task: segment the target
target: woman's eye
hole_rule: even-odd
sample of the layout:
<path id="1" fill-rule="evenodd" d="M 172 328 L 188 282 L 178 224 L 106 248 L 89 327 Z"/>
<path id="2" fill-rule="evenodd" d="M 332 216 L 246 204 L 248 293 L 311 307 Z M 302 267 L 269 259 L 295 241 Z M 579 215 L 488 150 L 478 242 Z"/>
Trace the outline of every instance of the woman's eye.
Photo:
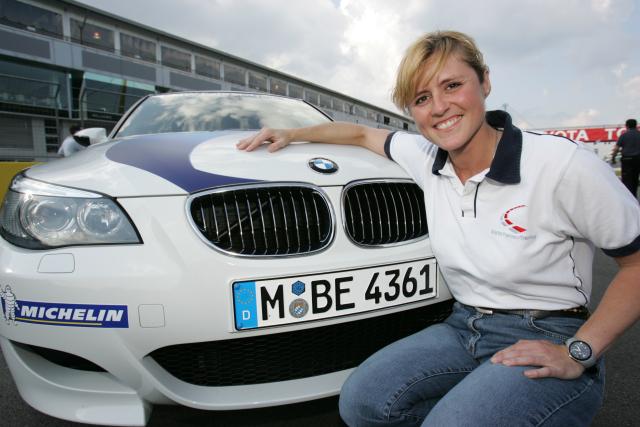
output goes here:
<path id="1" fill-rule="evenodd" d="M 454 82 L 447 85 L 447 89 L 449 90 L 454 89 L 462 85 L 458 82 Z"/>
<path id="2" fill-rule="evenodd" d="M 423 95 L 419 97 L 415 100 L 415 105 L 419 105 L 429 100 L 429 96 L 425 95 Z"/>

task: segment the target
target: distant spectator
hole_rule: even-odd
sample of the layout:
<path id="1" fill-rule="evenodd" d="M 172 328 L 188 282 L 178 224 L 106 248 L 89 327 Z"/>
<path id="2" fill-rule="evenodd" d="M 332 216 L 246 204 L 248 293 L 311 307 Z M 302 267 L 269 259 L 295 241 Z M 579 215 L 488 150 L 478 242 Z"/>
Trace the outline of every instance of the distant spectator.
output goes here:
<path id="1" fill-rule="evenodd" d="M 68 157 L 73 154 L 86 148 L 87 147 L 77 142 L 73 137 L 74 134 L 82 129 L 79 125 L 71 125 L 69 129 L 70 135 L 64 139 L 58 151 L 58 155 L 65 157 Z"/>
<path id="2" fill-rule="evenodd" d="M 625 124 L 627 129 L 619 138 L 615 147 L 612 153 L 612 162 L 620 150 L 622 151 L 621 158 L 621 175 L 622 181 L 626 187 L 630 190 L 633 195 L 637 197 L 637 188 L 639 183 L 640 171 L 640 133 L 637 128 L 637 121 L 634 119 L 628 119 Z"/>

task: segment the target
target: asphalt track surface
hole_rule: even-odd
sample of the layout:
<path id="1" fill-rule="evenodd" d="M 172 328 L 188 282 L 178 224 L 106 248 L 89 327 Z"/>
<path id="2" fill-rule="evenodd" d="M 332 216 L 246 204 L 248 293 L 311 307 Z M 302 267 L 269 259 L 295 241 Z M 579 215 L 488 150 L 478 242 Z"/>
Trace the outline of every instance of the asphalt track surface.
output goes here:
<path id="1" fill-rule="evenodd" d="M 148 426 L 153 427 L 183 426 L 284 427 L 294 426 L 321 427 L 344 426 L 337 412 L 337 398 L 327 398 L 317 401 L 274 408 L 241 411 L 219 412 L 211 412 L 175 406 L 156 406 L 153 411 Z M 592 426 L 597 427 L 620 427 L 640 425 L 640 327 L 640 322 L 633 327 L 608 351 L 606 360 L 607 378 L 604 406 L 597 416 Z M 86 425 L 57 419 L 45 415 L 28 406 L 20 397 L 7 368 L 4 358 L 0 355 L 0 426 L 41 427 L 77 427 Z M 593 306 L 598 303 L 607 285 L 617 270 L 615 262 L 598 251 L 594 268 L 594 292 L 592 300 Z"/>

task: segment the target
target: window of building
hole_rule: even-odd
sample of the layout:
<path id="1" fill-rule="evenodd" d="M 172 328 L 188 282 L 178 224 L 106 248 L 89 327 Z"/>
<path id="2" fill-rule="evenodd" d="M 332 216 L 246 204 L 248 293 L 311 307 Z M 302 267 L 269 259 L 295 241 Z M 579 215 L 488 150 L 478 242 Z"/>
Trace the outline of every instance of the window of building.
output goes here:
<path id="1" fill-rule="evenodd" d="M 301 99 L 303 98 L 303 88 L 299 86 L 291 84 L 289 84 L 289 97 Z"/>
<path id="2" fill-rule="evenodd" d="M 3 131 L 3 136 L 0 140 L 0 148 L 23 149 L 33 150 L 33 140 L 31 120 L 30 118 L 6 117 L 0 116 L 0 127 Z"/>
<path id="3" fill-rule="evenodd" d="M 156 43 L 126 34 L 120 33 L 121 54 L 128 57 L 154 62 L 156 61 Z"/>
<path id="4" fill-rule="evenodd" d="M 238 84 L 244 86 L 246 85 L 245 74 L 245 70 L 241 68 L 231 64 L 225 63 L 224 66 L 224 80 L 228 82 Z"/>
<path id="5" fill-rule="evenodd" d="M 342 100 L 334 98 L 333 101 L 333 109 L 337 111 L 343 112 L 347 112 L 349 111 L 345 110 L 346 106 L 345 102 Z"/>
<path id="6" fill-rule="evenodd" d="M 191 71 L 191 54 L 186 52 L 171 48 L 166 46 L 161 46 L 161 60 L 162 64 L 179 70 L 187 71 Z"/>
<path id="7" fill-rule="evenodd" d="M 89 23 L 84 20 L 81 21 L 71 18 L 71 36 L 72 40 L 81 44 L 108 51 L 114 51 L 114 33 L 112 30 L 93 24 Z"/>
<path id="8" fill-rule="evenodd" d="M 266 92 L 268 91 L 267 84 L 267 77 L 263 75 L 251 71 L 250 70 L 248 74 L 249 78 L 249 88 L 260 91 Z"/>
<path id="9" fill-rule="evenodd" d="M 62 17 L 60 14 L 31 5 L 13 0 L 2 0 L 0 3 L 0 23 L 6 25 L 52 36 L 62 38 L 63 34 L 62 27 Z"/>
<path id="10" fill-rule="evenodd" d="M 207 77 L 217 79 L 221 79 L 221 69 L 220 62 L 205 57 L 195 56 L 195 70 L 197 74 Z"/>
<path id="11" fill-rule="evenodd" d="M 354 114 L 353 111 L 354 105 L 350 103 L 346 102 L 345 101 L 343 112 L 344 112 L 348 114 Z"/>
<path id="12" fill-rule="evenodd" d="M 319 106 L 323 108 L 332 108 L 332 104 L 331 97 L 328 95 L 320 93 L 319 98 Z"/>
<path id="13" fill-rule="evenodd" d="M 403 129 L 405 130 L 409 130 L 409 126 L 408 123 L 404 122 L 403 123 Z"/>
<path id="14" fill-rule="evenodd" d="M 367 118 L 366 109 L 365 109 L 362 107 L 355 105 L 353 105 L 352 108 L 352 114 L 359 117 L 363 118 Z"/>
<path id="15" fill-rule="evenodd" d="M 304 100 L 308 102 L 315 105 L 318 105 L 318 93 L 314 91 L 307 89 L 306 91 L 305 89 L 305 93 Z"/>
<path id="16" fill-rule="evenodd" d="M 0 68 L 2 72 L 0 76 L 0 101 L 9 104 L 36 107 L 41 107 L 62 110 L 68 108 L 67 88 L 68 82 L 68 74 L 63 72 L 6 61 L 0 59 Z"/>
<path id="17" fill-rule="evenodd" d="M 155 92 L 154 86 L 113 77 L 87 72 L 84 76 L 84 90 L 80 97 L 80 103 L 84 117 L 98 119 L 115 120 L 121 115 L 143 96 Z"/>
<path id="18" fill-rule="evenodd" d="M 45 141 L 45 145 L 47 153 L 57 153 L 61 142 L 59 137 L 58 130 L 58 124 L 57 120 L 53 119 L 45 119 L 44 121 Z"/>
<path id="19" fill-rule="evenodd" d="M 286 88 L 286 82 L 282 80 L 272 78 L 271 81 L 270 91 L 274 94 L 282 95 L 286 96 L 287 95 Z"/>

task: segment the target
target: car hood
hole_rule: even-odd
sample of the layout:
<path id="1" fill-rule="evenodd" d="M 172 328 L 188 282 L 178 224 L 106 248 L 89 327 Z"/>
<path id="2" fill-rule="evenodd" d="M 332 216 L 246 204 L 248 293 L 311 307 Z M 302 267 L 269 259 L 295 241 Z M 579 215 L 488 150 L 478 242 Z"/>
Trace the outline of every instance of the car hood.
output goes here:
<path id="1" fill-rule="evenodd" d="M 313 143 L 294 143 L 285 149 L 270 154 L 264 146 L 252 152 L 238 151 L 235 146 L 239 140 L 256 132 L 220 131 L 144 135 L 117 139 L 91 147 L 70 157 L 34 167 L 26 172 L 27 176 L 50 183 L 98 192 L 115 197 L 130 197 L 187 194 L 221 186 L 263 182 L 303 182 L 323 186 L 341 186 L 356 180 L 374 178 L 408 178 L 407 174 L 397 165 L 389 160 L 360 147 Z M 319 157 L 335 162 L 338 167 L 337 173 L 323 174 L 310 169 L 309 160 Z"/>

